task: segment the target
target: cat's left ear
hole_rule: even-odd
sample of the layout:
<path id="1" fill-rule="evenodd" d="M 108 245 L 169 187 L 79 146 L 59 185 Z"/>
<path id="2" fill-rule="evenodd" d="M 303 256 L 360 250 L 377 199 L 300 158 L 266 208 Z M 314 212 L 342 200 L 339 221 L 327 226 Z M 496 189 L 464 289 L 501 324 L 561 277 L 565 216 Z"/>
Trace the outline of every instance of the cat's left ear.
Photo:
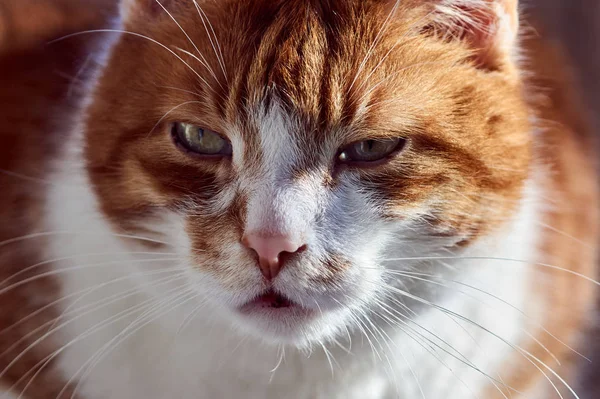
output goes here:
<path id="1" fill-rule="evenodd" d="M 514 59 L 516 53 L 519 28 L 518 0 L 411 0 L 411 1 L 432 6 L 431 15 L 432 21 L 428 28 L 445 38 L 464 40 L 473 49 L 476 60 L 481 67 L 489 69 L 497 69 L 503 66 L 510 65 Z"/>

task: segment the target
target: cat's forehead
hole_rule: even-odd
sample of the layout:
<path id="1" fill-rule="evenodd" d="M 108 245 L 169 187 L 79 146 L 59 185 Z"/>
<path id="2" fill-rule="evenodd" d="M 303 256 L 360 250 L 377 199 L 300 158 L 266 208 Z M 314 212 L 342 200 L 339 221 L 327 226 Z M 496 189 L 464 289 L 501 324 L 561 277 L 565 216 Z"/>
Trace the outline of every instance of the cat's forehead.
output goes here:
<path id="1" fill-rule="evenodd" d="M 389 112 L 390 102 L 405 102 L 403 109 L 410 115 L 412 103 L 425 74 L 435 80 L 436 72 L 422 66 L 453 63 L 464 54 L 453 55 L 449 51 L 440 59 L 443 49 L 430 46 L 424 52 L 414 39 L 419 30 L 409 31 L 415 17 L 407 10 L 398 11 L 393 21 L 389 20 L 390 10 L 378 1 L 329 1 L 326 8 L 319 1 L 254 1 L 225 1 L 217 6 L 211 2 L 202 3 L 200 12 L 192 2 L 184 7 L 180 2 L 165 3 L 165 10 L 159 9 L 156 23 L 150 26 L 147 19 L 133 20 L 127 28 L 141 32 L 174 50 L 188 65 L 177 61 L 170 52 L 146 42 L 155 54 L 154 71 L 169 81 L 170 86 L 190 88 L 199 87 L 194 81 L 199 79 L 203 95 L 213 102 L 208 116 L 230 122 L 241 119 L 248 123 L 278 107 L 306 132 L 364 132 L 366 136 L 378 133 L 367 131 L 374 126 L 386 130 L 379 118 Z M 395 108 L 394 115 L 397 119 L 405 116 Z M 139 39 L 131 38 L 131 42 L 139 46 Z M 414 75 L 419 82 L 412 82 Z M 403 79 L 402 86 L 396 84 Z M 350 126 L 354 129 L 341 129 Z"/>
<path id="2" fill-rule="evenodd" d="M 227 120 L 243 120 L 250 134 L 274 119 L 285 120 L 286 132 L 313 139 L 352 140 L 399 134 L 404 130 L 414 130 L 416 121 L 425 113 L 422 105 L 416 106 L 414 99 L 425 96 L 435 80 L 451 66 L 458 64 L 464 54 L 450 52 L 434 45 L 424 51 L 414 38 L 418 31 L 409 31 L 415 16 L 405 9 L 394 22 L 389 20 L 390 10 L 379 2 L 334 1 L 323 9 L 318 2 L 303 1 L 273 2 L 242 2 L 214 11 L 215 38 L 220 36 L 221 44 L 209 39 L 210 47 L 205 50 L 212 59 L 215 73 L 219 76 L 221 70 L 227 75 L 211 95 Z"/>

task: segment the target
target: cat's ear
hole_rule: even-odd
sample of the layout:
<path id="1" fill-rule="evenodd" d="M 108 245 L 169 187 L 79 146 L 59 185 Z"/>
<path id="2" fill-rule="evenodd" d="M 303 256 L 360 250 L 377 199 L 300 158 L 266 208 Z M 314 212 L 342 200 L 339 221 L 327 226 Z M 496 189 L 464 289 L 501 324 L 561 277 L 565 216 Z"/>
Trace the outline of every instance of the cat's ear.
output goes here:
<path id="1" fill-rule="evenodd" d="M 476 61 L 481 67 L 494 70 L 511 64 L 517 51 L 517 44 L 519 25 L 518 0 L 412 0 L 419 3 L 426 4 L 433 7 L 430 14 L 432 21 L 427 27 L 430 31 L 447 39 L 460 39 L 468 43 L 473 50 Z"/>
<path id="2" fill-rule="evenodd" d="M 147 8 L 151 5 L 151 0 L 120 0 L 120 16 L 122 21 L 126 21 L 132 18 L 132 16 L 139 13 Z"/>
<path id="3" fill-rule="evenodd" d="M 144 18 L 146 18 L 159 15 L 163 11 L 178 0 L 120 0 L 120 13 L 122 22 L 132 19 L 137 16 Z M 189 0 L 191 4 L 193 0 Z"/>

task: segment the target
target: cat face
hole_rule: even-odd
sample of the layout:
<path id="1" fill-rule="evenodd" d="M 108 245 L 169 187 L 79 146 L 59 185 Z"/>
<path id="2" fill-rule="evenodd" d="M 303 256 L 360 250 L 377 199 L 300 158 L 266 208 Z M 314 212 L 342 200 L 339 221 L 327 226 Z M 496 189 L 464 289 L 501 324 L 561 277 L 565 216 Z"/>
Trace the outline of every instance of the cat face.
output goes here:
<path id="1" fill-rule="evenodd" d="M 280 342 L 306 345 L 354 325 L 358 316 L 385 298 L 393 278 L 385 271 L 409 266 L 386 260 L 393 256 L 426 257 L 445 249 L 463 249 L 500 227 L 516 207 L 529 164 L 529 121 L 511 51 L 516 31 L 515 2 L 501 1 L 412 2 L 366 1 L 238 1 L 209 2 L 130 0 L 123 5 L 127 13 L 123 33 L 116 43 L 96 85 L 85 120 L 85 153 L 88 173 L 103 215 L 117 230 L 146 235 L 157 234 L 176 248 L 188 267 L 188 284 L 198 290 L 201 298 L 246 331 Z"/>

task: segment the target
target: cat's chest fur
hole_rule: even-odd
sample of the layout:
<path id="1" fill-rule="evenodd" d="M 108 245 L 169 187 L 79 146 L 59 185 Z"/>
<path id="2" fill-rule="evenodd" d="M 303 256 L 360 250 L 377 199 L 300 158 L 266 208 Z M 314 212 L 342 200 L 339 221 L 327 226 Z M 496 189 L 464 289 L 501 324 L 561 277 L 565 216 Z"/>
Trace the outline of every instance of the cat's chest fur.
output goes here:
<path id="1" fill-rule="evenodd" d="M 58 365 L 65 381 L 75 384 L 82 398 L 319 398 L 414 398 L 422 396 L 433 399 L 463 398 L 477 393 L 490 384 L 501 384 L 495 376 L 498 368 L 515 350 L 508 343 L 517 342 L 528 325 L 523 315 L 494 299 L 494 295 L 518 309 L 526 309 L 529 317 L 535 314 L 536 305 L 525 301 L 531 269 L 522 263 L 474 260 L 455 264 L 465 271 L 453 277 L 462 284 L 447 292 L 434 308 L 422 312 L 411 321 L 406 320 L 391 329 L 383 317 L 351 332 L 349 338 L 339 337 L 340 345 L 326 343 L 324 349 L 318 345 L 309 353 L 259 342 L 234 330 L 218 309 L 197 306 L 184 295 L 180 295 L 176 284 L 162 276 L 162 283 L 151 279 L 146 286 L 166 290 L 166 300 L 160 304 L 141 292 L 139 282 L 133 283 L 127 265 L 162 255 L 150 256 L 142 250 L 138 251 L 122 244 L 99 215 L 94 199 L 82 174 L 74 172 L 78 168 L 68 167 L 56 176 L 57 186 L 48 192 L 48 230 L 71 232 L 52 239 L 47 256 L 53 258 L 67 258 L 80 254 L 101 254 L 96 257 L 83 257 L 55 263 L 54 269 L 68 268 L 60 274 L 62 294 L 72 298 L 61 303 L 64 324 L 59 333 L 60 342 L 67 345 L 58 358 Z M 514 221 L 502 235 L 493 253 L 498 257 L 525 259 L 534 256 L 536 205 L 531 192 Z M 469 256 L 490 256 L 489 247 L 471 250 Z M 161 267 L 173 263 L 157 261 L 150 266 L 158 273 Z M 467 289 L 469 285 L 478 287 L 477 291 Z"/>

